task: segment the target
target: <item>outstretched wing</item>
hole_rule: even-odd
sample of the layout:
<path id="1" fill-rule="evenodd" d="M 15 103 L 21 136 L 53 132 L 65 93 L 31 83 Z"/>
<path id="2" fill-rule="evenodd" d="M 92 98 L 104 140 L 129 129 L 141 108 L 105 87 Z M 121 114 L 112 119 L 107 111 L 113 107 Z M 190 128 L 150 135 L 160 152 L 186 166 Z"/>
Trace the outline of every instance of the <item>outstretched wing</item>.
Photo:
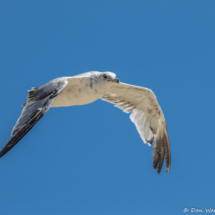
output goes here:
<path id="1" fill-rule="evenodd" d="M 166 173 L 168 173 L 170 168 L 171 161 L 171 157 L 170 146 L 165 119 L 163 113 L 155 96 L 153 92 L 149 89 L 141 87 L 121 83 L 119 84 L 113 84 L 106 94 L 102 98 L 102 100 L 115 104 L 115 107 L 121 108 L 124 112 L 128 113 L 132 112 L 130 116 L 131 121 L 134 123 L 143 141 L 149 145 L 153 144 L 153 159 L 154 157 L 153 166 L 155 170 L 156 168 L 159 174 L 163 165 L 164 157 L 166 162 Z"/>
<path id="2" fill-rule="evenodd" d="M 21 114 L 14 127 L 11 134 L 12 135 L 11 137 L 5 146 L 0 153 L 0 157 L 1 157 L 5 154 L 21 140 L 27 133 L 43 116 L 49 109 L 51 106 L 55 98 L 67 84 L 67 82 L 66 78 L 59 78 L 48 82 L 48 83 L 37 88 L 32 88 L 32 89 L 28 91 L 27 102 L 27 103 L 23 105 L 24 107 Z"/>

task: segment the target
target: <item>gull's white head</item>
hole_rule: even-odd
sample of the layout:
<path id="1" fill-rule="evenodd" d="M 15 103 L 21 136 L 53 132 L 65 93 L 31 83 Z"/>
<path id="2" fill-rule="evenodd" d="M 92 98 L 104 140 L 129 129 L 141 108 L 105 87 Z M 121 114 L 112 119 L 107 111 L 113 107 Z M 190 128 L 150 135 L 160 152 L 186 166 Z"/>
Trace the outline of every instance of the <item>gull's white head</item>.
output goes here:
<path id="1" fill-rule="evenodd" d="M 107 72 L 95 72 L 95 77 L 94 77 L 96 82 L 99 82 L 103 84 L 112 85 L 112 83 L 119 83 L 119 79 L 116 78 L 116 74 L 111 72 L 105 71 Z"/>
<path id="2" fill-rule="evenodd" d="M 116 78 L 116 74 L 115 74 L 111 72 L 100 72 L 94 71 L 93 73 L 92 71 L 91 82 L 91 87 L 95 89 L 99 92 L 103 93 L 107 91 L 112 85 L 120 82 L 119 79 Z"/>

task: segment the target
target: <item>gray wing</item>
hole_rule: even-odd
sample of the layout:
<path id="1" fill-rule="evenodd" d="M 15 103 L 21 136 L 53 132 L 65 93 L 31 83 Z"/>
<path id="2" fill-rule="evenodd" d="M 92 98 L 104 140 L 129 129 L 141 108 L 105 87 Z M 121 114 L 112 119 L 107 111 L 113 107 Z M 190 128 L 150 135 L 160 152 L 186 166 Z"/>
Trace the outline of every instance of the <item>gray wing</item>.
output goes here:
<path id="1" fill-rule="evenodd" d="M 111 103 L 115 104 L 115 106 L 121 109 L 125 112 L 128 113 L 132 112 L 130 116 L 131 121 L 134 123 L 143 141 L 149 145 L 153 144 L 154 149 L 153 150 L 154 159 L 153 164 L 154 169 L 156 169 L 159 174 L 160 172 L 165 158 L 167 168 L 166 173 L 168 173 L 170 168 L 171 161 L 171 157 L 170 146 L 165 119 L 163 113 L 155 96 L 153 92 L 149 89 L 141 87 L 121 83 L 119 84 L 114 84 L 102 98 L 102 99 Z"/>
<path id="2" fill-rule="evenodd" d="M 27 103 L 23 105 L 24 107 L 21 114 L 14 127 L 11 134 L 12 135 L 11 137 L 5 146 L 0 153 L 0 157 L 1 157 L 5 154 L 21 140 L 27 133 L 43 116 L 49 109 L 51 106 L 55 98 L 67 84 L 67 80 L 64 78 L 59 78 L 48 82 L 48 83 L 37 88 L 32 88 L 32 89 L 28 91 L 27 102 Z"/>

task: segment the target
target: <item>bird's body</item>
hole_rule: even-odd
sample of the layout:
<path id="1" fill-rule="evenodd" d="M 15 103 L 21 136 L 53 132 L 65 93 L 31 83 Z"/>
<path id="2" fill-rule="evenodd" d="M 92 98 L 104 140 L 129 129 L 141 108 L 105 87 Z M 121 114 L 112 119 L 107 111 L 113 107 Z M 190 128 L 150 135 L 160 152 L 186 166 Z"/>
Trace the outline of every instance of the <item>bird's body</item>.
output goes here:
<path id="1" fill-rule="evenodd" d="M 64 77 L 55 79 L 37 88 L 33 88 L 28 92 L 27 103 L 23 105 L 24 107 L 22 113 L 12 131 L 12 136 L 0 153 L 0 158 L 6 153 L 24 137 L 25 135 L 48 110 L 51 107 L 57 107 L 89 104 L 99 99 L 115 104 L 115 106 L 127 113 L 131 112 L 130 119 L 135 125 L 143 141 L 154 147 L 153 151 L 154 157 L 153 167 L 160 173 L 165 158 L 167 168 L 166 172 L 169 172 L 171 157 L 170 147 L 166 124 L 163 113 L 153 92 L 146 88 L 120 83 L 115 74 L 110 72 L 97 72 L 95 71 L 82 74 L 71 77 Z"/>
<path id="2" fill-rule="evenodd" d="M 83 105 L 91 103 L 101 98 L 107 91 L 111 86 L 111 83 L 105 84 L 98 81 L 92 79 L 93 75 L 92 77 L 87 77 L 91 74 L 100 74 L 97 72 L 91 72 L 87 75 L 84 75 L 88 73 L 83 74 L 84 78 L 80 75 L 75 76 L 73 77 L 69 77 L 61 78 L 59 79 L 63 79 L 68 82 L 66 86 L 59 94 L 55 99 L 51 107 L 74 106 L 72 105 Z M 110 72 L 107 74 L 112 74 L 114 78 L 115 74 Z"/>

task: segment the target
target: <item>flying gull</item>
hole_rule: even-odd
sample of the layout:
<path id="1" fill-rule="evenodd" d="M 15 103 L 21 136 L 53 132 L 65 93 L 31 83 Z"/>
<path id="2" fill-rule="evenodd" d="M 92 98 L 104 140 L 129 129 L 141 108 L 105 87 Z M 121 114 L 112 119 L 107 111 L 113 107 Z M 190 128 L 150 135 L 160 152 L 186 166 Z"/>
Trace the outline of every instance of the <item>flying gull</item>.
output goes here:
<path id="1" fill-rule="evenodd" d="M 51 107 L 57 107 L 89 104 L 99 99 L 109 102 L 113 104 L 127 113 L 131 112 L 130 117 L 131 121 L 134 123 L 143 142 L 153 146 L 153 167 L 159 174 L 165 159 L 166 165 L 166 173 L 169 172 L 171 161 L 171 157 L 170 146 L 165 119 L 156 97 L 153 92 L 149 89 L 142 87 L 121 83 L 114 73 L 110 72 L 101 72 L 93 71 L 71 77 L 67 77 L 57 78 L 37 88 L 33 88 L 28 91 L 27 101 L 23 106 L 23 110 L 12 131 L 10 139 L 0 153 L 0 158 L 5 154 L 21 140 L 27 133 L 43 116 L 49 109 Z"/>

